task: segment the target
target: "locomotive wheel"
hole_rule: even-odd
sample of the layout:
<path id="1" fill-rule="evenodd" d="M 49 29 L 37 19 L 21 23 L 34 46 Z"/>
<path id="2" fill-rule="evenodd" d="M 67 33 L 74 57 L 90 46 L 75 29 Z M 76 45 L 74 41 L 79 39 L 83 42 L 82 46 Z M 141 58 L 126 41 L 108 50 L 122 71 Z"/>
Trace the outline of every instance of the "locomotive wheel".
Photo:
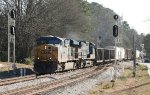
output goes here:
<path id="1" fill-rule="evenodd" d="M 62 63 L 62 71 L 66 70 L 65 69 L 65 63 Z"/>
<path id="2" fill-rule="evenodd" d="M 94 66 L 94 61 L 92 61 L 92 66 Z"/>
<path id="3" fill-rule="evenodd" d="M 77 65 L 78 64 L 74 63 L 73 69 L 77 69 Z"/>
<path id="4" fill-rule="evenodd" d="M 77 69 L 81 68 L 81 63 L 78 61 L 76 61 L 76 65 Z"/>
<path id="5" fill-rule="evenodd" d="M 86 60 L 83 60 L 83 69 L 86 65 Z"/>

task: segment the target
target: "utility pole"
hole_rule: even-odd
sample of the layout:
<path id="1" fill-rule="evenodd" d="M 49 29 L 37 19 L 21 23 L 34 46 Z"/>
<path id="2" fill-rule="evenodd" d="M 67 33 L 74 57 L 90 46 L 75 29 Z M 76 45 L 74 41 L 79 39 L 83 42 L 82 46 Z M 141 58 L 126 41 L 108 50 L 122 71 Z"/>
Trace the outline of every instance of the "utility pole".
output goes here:
<path id="1" fill-rule="evenodd" d="M 8 63 L 10 63 L 10 32 L 9 34 L 10 30 L 10 16 L 8 11 Z M 8 67 L 8 73 L 10 71 L 10 67 Z"/>
<path id="2" fill-rule="evenodd" d="M 136 73 L 136 50 L 135 39 L 135 35 L 133 33 L 133 77 L 135 77 Z"/>
<path id="3" fill-rule="evenodd" d="M 10 11 L 9 9 L 8 16 L 8 63 L 9 63 L 13 62 L 12 67 L 14 70 L 14 74 L 16 74 L 15 69 L 16 68 L 15 61 L 15 25 L 16 13 L 15 9 L 11 9 Z"/>

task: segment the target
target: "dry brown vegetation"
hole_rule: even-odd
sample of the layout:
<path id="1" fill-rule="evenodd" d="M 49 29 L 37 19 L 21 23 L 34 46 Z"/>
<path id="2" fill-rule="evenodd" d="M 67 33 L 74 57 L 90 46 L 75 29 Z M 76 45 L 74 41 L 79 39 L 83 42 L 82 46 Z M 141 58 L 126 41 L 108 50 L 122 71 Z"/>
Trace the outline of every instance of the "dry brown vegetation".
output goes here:
<path id="1" fill-rule="evenodd" d="M 131 77 L 133 76 L 132 73 L 132 68 L 127 68 L 121 77 L 119 77 L 116 81 L 114 85 L 112 84 L 114 83 L 109 82 L 105 82 L 97 84 L 95 88 L 94 88 L 90 91 L 89 91 L 88 95 L 150 95 L 150 77 L 149 77 L 147 72 L 147 68 L 146 66 L 138 65 L 137 67 L 136 76 L 135 78 Z"/>

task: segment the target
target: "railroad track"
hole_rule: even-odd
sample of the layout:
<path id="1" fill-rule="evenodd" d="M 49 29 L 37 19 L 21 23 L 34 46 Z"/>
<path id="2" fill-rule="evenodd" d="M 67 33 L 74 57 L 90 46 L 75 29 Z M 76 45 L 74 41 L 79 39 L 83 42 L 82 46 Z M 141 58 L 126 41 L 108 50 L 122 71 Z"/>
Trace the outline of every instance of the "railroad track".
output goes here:
<path id="1" fill-rule="evenodd" d="M 35 74 L 31 74 L 33 75 L 21 76 L 23 77 L 17 77 L 13 78 L 5 79 L 0 80 L 0 86 L 3 86 L 17 83 L 21 82 L 28 81 L 36 79 L 36 78 Z M 45 75 L 38 76 L 38 80 L 40 78 L 44 78 L 49 76 L 49 74 Z M 60 72 L 55 74 L 60 75 L 67 73 L 69 72 Z M 73 69 L 73 71 L 74 71 L 74 70 Z"/>
<path id="2" fill-rule="evenodd" d="M 112 92 L 109 94 L 106 95 L 115 95 L 126 91 L 133 90 L 140 87 L 147 85 L 150 85 L 150 82 L 145 82 L 147 83 L 138 84 L 140 85 L 133 86 L 119 90 Z"/>
<path id="3" fill-rule="evenodd" d="M 0 86 L 8 85 L 21 82 L 32 80 L 36 79 L 36 77 L 33 73 L 33 75 L 29 75 L 25 76 L 12 78 L 0 80 Z M 44 75 L 42 76 L 37 77 L 39 78 L 43 78 L 47 76 L 48 75 Z"/>
<path id="4" fill-rule="evenodd" d="M 57 88 L 63 87 L 68 85 L 72 85 L 71 84 L 76 82 L 81 81 L 89 77 L 95 76 L 96 75 L 104 71 L 105 69 L 106 71 L 106 67 L 111 65 L 106 65 L 104 66 L 103 66 L 92 68 L 92 70 L 85 71 L 81 73 L 82 72 L 72 75 L 74 76 L 69 76 L 62 78 L 58 80 L 54 80 L 47 82 L 43 83 L 33 86 L 26 87 L 18 89 L 13 90 L 6 92 L 5 92 L 1 94 L 0 95 L 23 95 L 21 94 L 26 95 L 30 95 L 39 94 L 44 92 L 53 90 Z"/>

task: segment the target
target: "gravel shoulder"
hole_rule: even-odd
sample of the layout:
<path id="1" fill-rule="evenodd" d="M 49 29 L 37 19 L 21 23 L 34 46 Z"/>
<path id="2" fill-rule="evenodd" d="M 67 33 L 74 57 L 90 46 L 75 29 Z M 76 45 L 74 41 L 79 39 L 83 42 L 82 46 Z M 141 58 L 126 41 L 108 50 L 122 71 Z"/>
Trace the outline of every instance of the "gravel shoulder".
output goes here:
<path id="1" fill-rule="evenodd" d="M 5 67 L 5 65 L 1 64 L 0 63 L 0 68 Z"/>
<path id="2" fill-rule="evenodd" d="M 88 78 L 85 80 L 75 83 L 74 84 L 70 86 L 66 86 L 60 89 L 44 93 L 43 95 L 86 95 L 90 89 L 94 88 L 97 83 L 101 83 L 107 81 L 111 81 L 112 77 L 112 68 L 114 67 L 107 67 L 109 68 L 105 71 L 96 76 L 95 76 Z M 119 76 L 122 72 L 124 70 L 120 69 L 118 69 L 117 75 Z M 120 67 L 121 66 L 121 69 L 122 67 L 122 65 L 120 65 L 117 67 Z"/>

